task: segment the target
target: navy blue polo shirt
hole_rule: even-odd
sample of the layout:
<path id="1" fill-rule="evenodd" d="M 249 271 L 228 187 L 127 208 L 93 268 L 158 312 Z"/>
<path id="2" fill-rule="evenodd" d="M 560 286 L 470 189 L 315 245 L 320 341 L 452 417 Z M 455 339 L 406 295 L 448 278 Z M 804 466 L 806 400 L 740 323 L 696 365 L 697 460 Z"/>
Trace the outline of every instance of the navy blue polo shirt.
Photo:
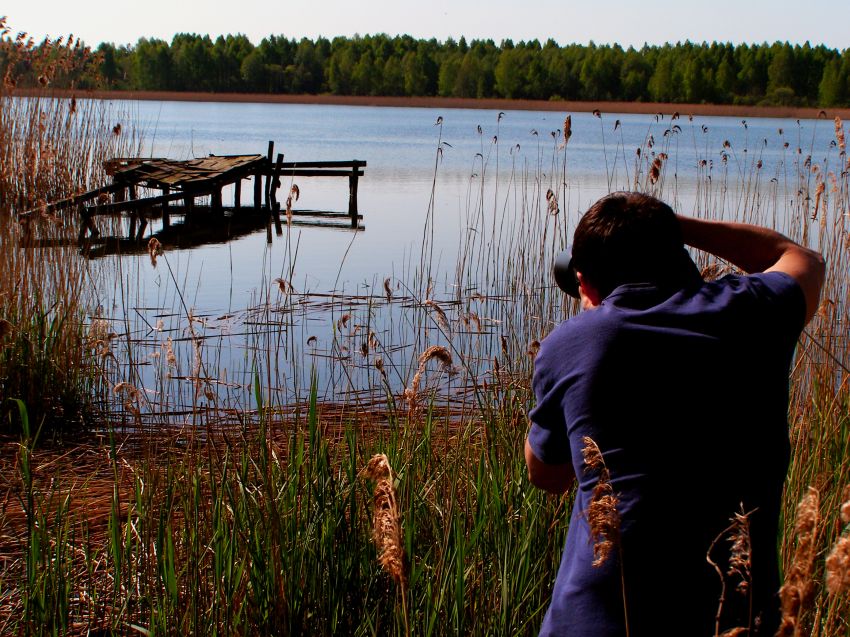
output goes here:
<path id="1" fill-rule="evenodd" d="M 777 272 L 724 278 L 673 290 L 646 284 L 626 284 L 615 289 L 597 308 L 585 311 L 558 326 L 544 340 L 535 362 L 533 386 L 537 402 L 531 413 L 530 444 L 537 458 L 548 464 L 572 463 L 579 483 L 565 547 L 541 635 L 625 636 L 625 607 L 631 635 L 713 635 L 722 582 L 705 557 L 710 546 L 742 506 L 751 516 L 752 565 L 751 588 L 753 617 L 761 635 L 773 635 L 778 619 L 778 586 L 777 528 L 782 490 L 790 455 L 787 427 L 789 368 L 805 316 L 805 301 L 799 285 L 787 274 Z M 586 473 L 581 452 L 585 435 L 599 445 L 620 502 L 621 550 L 600 567 L 593 567 L 593 543 L 584 514 L 599 475 Z M 737 579 L 729 577 L 721 627 L 747 626 L 750 608 L 746 595 L 736 592 Z M 729 541 L 718 542 L 711 558 L 727 571 Z"/>

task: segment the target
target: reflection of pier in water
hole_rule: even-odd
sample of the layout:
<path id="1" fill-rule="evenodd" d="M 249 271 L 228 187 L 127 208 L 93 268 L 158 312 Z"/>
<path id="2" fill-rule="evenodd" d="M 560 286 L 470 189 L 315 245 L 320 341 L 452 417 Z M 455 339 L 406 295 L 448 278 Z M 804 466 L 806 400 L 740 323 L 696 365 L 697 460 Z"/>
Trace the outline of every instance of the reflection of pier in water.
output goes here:
<path id="1" fill-rule="evenodd" d="M 283 234 L 281 207 L 277 194 L 283 177 L 347 177 L 349 182 L 348 210 L 343 212 L 297 209 L 293 206 L 300 194 L 296 185 L 287 194 L 284 208 L 287 224 L 338 229 L 364 230 L 358 210 L 357 195 L 359 179 L 364 173 L 365 161 L 284 162 L 282 153 L 274 161 L 274 142 L 269 142 L 267 155 L 210 156 L 183 161 L 155 158 L 115 158 L 104 163 L 112 178 L 111 184 L 47 205 L 43 211 L 50 213 L 64 209 L 76 209 L 80 216 L 79 244 L 89 256 L 144 251 L 142 244 L 150 220 L 160 219 L 163 227 L 153 235 L 166 247 L 188 248 L 210 243 L 220 243 L 255 231 L 266 225 L 268 242 L 272 242 L 272 225 L 278 237 Z M 118 216 L 130 219 L 127 235 L 103 237 L 96 223 L 97 216 Z M 253 182 L 253 205 L 242 205 L 242 185 L 247 179 Z M 233 206 L 223 206 L 223 191 L 226 187 L 232 189 Z M 140 187 L 146 190 L 146 196 L 139 196 Z M 20 216 L 28 217 L 33 211 Z"/>
<path id="2" fill-rule="evenodd" d="M 91 236 L 77 242 L 83 254 L 91 259 L 117 254 L 139 254 L 147 252 L 149 239 L 156 238 L 166 250 L 190 249 L 206 245 L 222 244 L 254 233 L 266 227 L 267 242 L 272 243 L 272 227 L 277 226 L 276 232 L 279 236 L 285 223 L 276 224 L 264 211 L 256 212 L 252 209 L 243 209 L 237 215 L 233 207 L 224 207 L 222 215 L 213 215 L 208 206 L 195 206 L 193 218 L 187 217 L 182 206 L 169 209 L 170 223 L 155 232 L 144 235 L 149 219 L 142 219 L 137 229 L 131 227 L 126 236 Z M 293 218 L 292 224 L 301 227 L 333 228 L 339 230 L 352 230 L 347 221 L 341 223 L 332 219 L 339 217 L 339 213 L 326 213 L 316 211 L 308 218 Z M 326 216 L 331 216 L 331 222 L 321 221 Z M 203 221 L 197 222 L 199 216 Z"/>

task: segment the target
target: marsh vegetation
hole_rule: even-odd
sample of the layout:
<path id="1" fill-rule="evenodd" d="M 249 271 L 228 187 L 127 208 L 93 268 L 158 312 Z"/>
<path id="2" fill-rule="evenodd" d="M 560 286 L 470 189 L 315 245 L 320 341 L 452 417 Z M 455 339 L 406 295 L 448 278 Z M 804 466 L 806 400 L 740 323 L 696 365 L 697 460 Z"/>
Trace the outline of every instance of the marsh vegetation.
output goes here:
<path id="1" fill-rule="evenodd" d="M 567 122 L 531 160 L 494 170 L 486 150 L 477 161 L 461 226 L 468 229 L 452 268 L 440 268 L 433 251 L 433 199 L 425 218 L 419 262 L 362 293 L 299 293 L 286 276 L 269 276 L 254 301 L 236 314 L 245 345 L 242 369 L 224 370 L 211 327 L 234 317 L 197 317 L 181 291 L 169 316 L 155 318 L 142 335 L 99 309 L 98 287 L 106 284 L 73 248 L 34 248 L 34 239 L 77 236 L 73 219 L 36 214 L 23 226 L 16 213 L 102 182 L 101 160 L 137 150 L 131 126 L 117 127 L 112 113 L 97 103 L 16 98 L 0 92 L 0 388 L 4 435 L 0 457 L 0 632 L 7 634 L 534 634 L 546 609 L 567 527 L 571 497 L 551 498 L 529 487 L 521 451 L 530 403 L 530 375 L 538 342 L 559 321 L 577 311 L 549 280 L 553 255 L 563 246 L 577 214 L 571 200 L 570 145 Z M 649 135 L 634 156 L 619 148 L 631 186 L 666 199 L 686 213 L 766 224 L 824 252 L 830 269 L 821 307 L 801 338 L 791 379 L 790 433 L 794 454 L 785 492 L 785 517 L 780 544 L 789 584 L 784 593 L 792 635 L 850 635 L 847 567 L 850 413 L 847 326 L 850 261 L 850 182 L 844 124 L 834 120 L 835 142 L 825 149 L 789 142 L 776 173 L 764 174 L 759 142 L 750 148 L 680 146 L 674 128 L 686 123 L 667 116 L 671 133 L 656 141 Z M 699 178 L 693 202 L 679 199 L 675 162 L 695 162 Z M 184 288 L 168 257 L 154 247 L 143 263 Z M 699 257 L 706 276 L 718 276 L 729 266 Z M 440 181 L 441 139 L 434 149 L 434 188 Z M 600 126 L 614 127 L 610 117 L 599 113 Z"/>

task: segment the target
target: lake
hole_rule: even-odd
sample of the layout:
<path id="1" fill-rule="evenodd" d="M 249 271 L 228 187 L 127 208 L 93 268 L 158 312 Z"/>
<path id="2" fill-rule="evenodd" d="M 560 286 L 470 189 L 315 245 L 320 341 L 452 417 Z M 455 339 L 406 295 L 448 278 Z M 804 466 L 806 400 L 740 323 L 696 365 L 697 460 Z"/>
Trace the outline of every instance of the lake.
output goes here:
<path id="1" fill-rule="evenodd" d="M 185 348 L 183 370 L 163 374 L 160 356 L 167 333 L 178 343 L 192 343 L 187 317 L 190 310 L 211 344 L 205 373 L 220 380 L 215 387 L 243 391 L 255 369 L 266 368 L 265 381 L 301 396 L 317 357 L 353 361 L 364 340 L 339 320 L 360 310 L 351 321 L 395 344 L 383 354 L 397 372 L 393 391 L 406 384 L 424 343 L 411 334 L 422 326 L 403 312 L 429 298 L 460 304 L 460 287 L 472 285 L 475 294 L 499 298 L 502 305 L 513 305 L 508 288 L 495 284 L 511 266 L 511 251 L 524 256 L 532 249 L 517 236 L 542 236 L 547 252 L 536 262 L 541 270 L 570 233 L 581 212 L 606 191 L 632 188 L 638 169 L 640 186 L 652 189 L 685 214 L 700 214 L 705 205 L 718 206 L 713 216 L 736 216 L 735 206 L 748 206 L 753 193 L 788 192 L 808 161 L 828 166 L 835 151 L 833 121 L 688 117 L 578 113 L 572 116 L 572 135 L 565 149 L 560 145 L 565 113 L 342 106 L 141 101 L 112 104 L 115 114 L 142 134 L 144 155 L 183 159 L 210 154 L 264 154 L 271 139 L 287 161 L 362 160 L 369 162 L 360 181 L 359 200 L 365 232 L 293 227 L 267 244 L 265 227 L 226 243 L 169 251 L 155 269 L 146 256 L 132 255 L 93 263 L 104 315 L 124 325 L 134 344 L 127 347 L 127 358 L 153 361 L 134 373 L 151 397 L 165 394 L 164 382 L 183 379 L 182 402 L 198 400 L 199 389 L 186 389 L 197 354 Z M 345 179 L 305 178 L 298 181 L 301 196 L 296 208 L 346 211 L 349 187 Z M 370 389 L 376 384 L 373 362 L 366 353 L 353 369 L 319 374 L 325 395 L 360 391 L 357 374 Z M 546 305 L 489 311 L 496 326 L 519 313 L 550 313 L 564 303 L 552 294 Z M 405 303 L 382 312 L 367 298 L 384 298 L 386 278 L 393 295 Z M 422 262 L 423 239 L 432 291 L 413 284 Z M 456 272 L 460 254 L 480 264 L 465 279 Z M 549 316 L 526 328 L 517 343 L 545 330 Z M 557 198 L 558 220 L 547 211 L 546 191 L 551 188 Z M 649 182 L 650 164 L 659 154 L 662 159 L 659 181 Z M 273 281 L 278 277 L 289 282 L 296 294 L 283 297 Z M 451 325 L 460 325 L 469 304 L 446 317 Z M 540 288 L 549 284 L 545 271 L 535 276 Z M 790 215 L 775 222 L 782 229 L 795 221 Z M 291 184 L 284 178 L 281 200 Z M 311 365 L 299 363 L 312 353 Z"/>

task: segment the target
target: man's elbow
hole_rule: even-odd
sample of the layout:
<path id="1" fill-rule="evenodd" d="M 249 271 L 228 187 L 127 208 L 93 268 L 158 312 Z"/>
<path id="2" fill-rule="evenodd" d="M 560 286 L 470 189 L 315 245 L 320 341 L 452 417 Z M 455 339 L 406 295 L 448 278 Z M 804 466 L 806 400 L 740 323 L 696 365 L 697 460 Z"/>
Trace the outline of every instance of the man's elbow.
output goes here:
<path id="1" fill-rule="evenodd" d="M 535 487 L 555 495 L 560 495 L 566 492 L 571 488 L 574 478 L 573 470 L 571 463 L 559 464 L 546 464 L 535 455 L 528 441 L 526 441 L 525 450 L 525 457 L 529 480 Z"/>

